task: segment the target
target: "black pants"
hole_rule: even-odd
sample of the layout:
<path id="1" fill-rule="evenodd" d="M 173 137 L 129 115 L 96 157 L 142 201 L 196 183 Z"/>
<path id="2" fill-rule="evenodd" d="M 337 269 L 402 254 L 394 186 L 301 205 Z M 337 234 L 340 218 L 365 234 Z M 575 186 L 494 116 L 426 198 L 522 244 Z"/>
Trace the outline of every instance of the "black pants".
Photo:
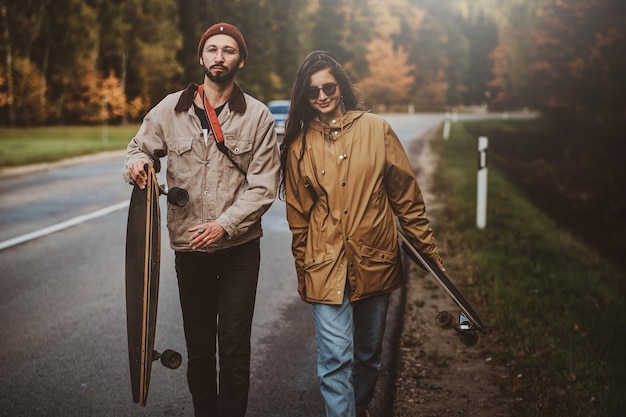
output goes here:
<path id="1" fill-rule="evenodd" d="M 250 340 L 260 261 L 259 238 L 240 246 L 209 254 L 196 252 L 176 252 L 176 268 L 188 355 L 187 378 L 197 416 L 226 417 L 243 417 L 246 412 L 250 379 Z M 219 367 L 219 376 L 216 364 L 216 343 L 218 347 Z"/>

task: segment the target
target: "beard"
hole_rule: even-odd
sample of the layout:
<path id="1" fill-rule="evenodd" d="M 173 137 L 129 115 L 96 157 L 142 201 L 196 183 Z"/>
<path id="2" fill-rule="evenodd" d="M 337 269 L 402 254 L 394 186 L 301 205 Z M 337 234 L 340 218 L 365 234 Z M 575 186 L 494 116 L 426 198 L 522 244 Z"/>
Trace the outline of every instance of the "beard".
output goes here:
<path id="1" fill-rule="evenodd" d="M 204 73 L 211 81 L 217 84 L 224 84 L 232 81 L 234 78 L 238 70 L 237 65 L 230 69 L 228 67 L 224 66 L 217 65 L 213 65 L 212 67 L 203 66 Z M 213 73 L 211 72 L 211 68 L 220 68 L 223 72 Z"/>

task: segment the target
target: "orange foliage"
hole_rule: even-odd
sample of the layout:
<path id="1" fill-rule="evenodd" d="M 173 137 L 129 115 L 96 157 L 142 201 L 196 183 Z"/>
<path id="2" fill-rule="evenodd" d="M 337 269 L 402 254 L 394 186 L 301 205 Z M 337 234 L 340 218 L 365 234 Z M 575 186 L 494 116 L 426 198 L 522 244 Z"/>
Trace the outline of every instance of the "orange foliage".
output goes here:
<path id="1" fill-rule="evenodd" d="M 4 106 L 4 105 L 8 104 L 8 95 L 0 90 L 0 107 Z M 1 73 L 3 69 L 1 67 L 0 69 L 0 88 L 2 88 L 6 82 L 5 78 Z"/>
<path id="2" fill-rule="evenodd" d="M 23 115 L 28 115 L 24 122 L 27 125 L 39 123 L 46 119 L 49 111 L 45 103 L 44 95 L 45 91 L 45 78 L 37 66 L 30 59 L 16 58 L 14 62 L 13 72 L 14 88 L 14 104 L 16 113 Z M 19 100 L 15 99 L 19 96 Z"/>
<path id="3" fill-rule="evenodd" d="M 82 95 L 82 100 L 79 106 L 82 120 L 89 122 L 114 121 L 120 120 L 127 114 L 128 106 L 126 102 L 126 96 L 121 85 L 120 79 L 116 77 L 111 70 L 107 78 L 101 79 L 98 75 L 95 70 L 87 72 L 83 80 L 84 91 Z"/>
<path id="4" fill-rule="evenodd" d="M 101 96 L 104 102 L 102 108 L 101 115 L 103 118 L 114 119 L 122 118 L 126 113 L 127 106 L 126 101 L 126 96 L 121 84 L 120 79 L 116 77 L 112 70 L 108 77 L 101 82 Z"/>
<path id="5" fill-rule="evenodd" d="M 414 83 L 415 66 L 408 64 L 408 53 L 401 47 L 394 48 L 393 42 L 388 38 L 384 39 L 376 38 L 369 44 L 366 59 L 368 63 L 369 75 L 361 81 L 361 85 L 366 91 L 370 102 L 387 105 L 394 104 L 405 104 L 411 100 L 410 93 Z"/>

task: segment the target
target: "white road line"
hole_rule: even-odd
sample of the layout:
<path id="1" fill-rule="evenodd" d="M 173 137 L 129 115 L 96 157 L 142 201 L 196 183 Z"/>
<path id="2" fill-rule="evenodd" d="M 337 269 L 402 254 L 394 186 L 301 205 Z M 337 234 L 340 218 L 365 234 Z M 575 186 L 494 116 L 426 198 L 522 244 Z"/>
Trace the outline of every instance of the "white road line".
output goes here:
<path id="1" fill-rule="evenodd" d="M 60 223 L 29 233 L 1 242 L 0 243 L 0 250 L 2 250 L 28 241 L 34 239 L 68 228 L 89 220 L 106 215 L 129 206 L 130 201 L 124 201 L 114 205 L 106 207 L 90 213 L 76 217 Z"/>

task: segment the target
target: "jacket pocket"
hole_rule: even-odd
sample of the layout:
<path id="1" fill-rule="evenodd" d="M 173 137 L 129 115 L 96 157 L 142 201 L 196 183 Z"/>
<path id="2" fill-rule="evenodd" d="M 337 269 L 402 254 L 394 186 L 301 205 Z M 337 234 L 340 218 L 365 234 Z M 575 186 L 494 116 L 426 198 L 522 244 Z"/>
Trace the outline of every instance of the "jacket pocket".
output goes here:
<path id="1" fill-rule="evenodd" d="M 168 153 L 168 163 L 172 168 L 173 172 L 177 172 L 177 174 L 183 173 L 187 173 L 190 171 L 193 139 L 181 139 L 173 142 L 168 145 L 169 152 Z"/>
<path id="2" fill-rule="evenodd" d="M 253 142 L 251 141 L 240 138 L 231 135 L 227 135 L 224 140 L 224 143 L 233 161 L 245 172 L 247 172 L 249 166 L 252 158 Z"/>

